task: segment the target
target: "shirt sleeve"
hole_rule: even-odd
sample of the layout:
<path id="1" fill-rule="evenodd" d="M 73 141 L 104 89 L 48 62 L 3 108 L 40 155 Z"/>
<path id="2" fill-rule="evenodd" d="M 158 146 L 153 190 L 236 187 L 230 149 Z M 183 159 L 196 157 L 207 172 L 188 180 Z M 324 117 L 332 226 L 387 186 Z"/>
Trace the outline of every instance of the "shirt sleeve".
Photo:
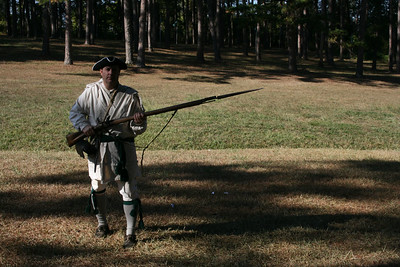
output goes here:
<path id="1" fill-rule="evenodd" d="M 72 107 L 69 114 L 69 118 L 75 129 L 80 130 L 89 125 L 91 125 L 89 119 L 88 120 L 89 114 L 89 113 L 87 109 L 87 104 L 88 85 L 85 90 L 78 98 Z"/>
<path id="2" fill-rule="evenodd" d="M 147 120 L 145 117 L 145 119 L 141 124 L 137 124 L 132 120 L 129 125 L 135 136 L 139 135 L 145 132 L 147 127 Z M 133 113 L 141 112 L 144 113 L 145 111 L 142 101 L 139 95 L 136 93 L 137 94 L 133 94 L 134 101 L 133 102 L 133 108 L 134 112 Z"/>

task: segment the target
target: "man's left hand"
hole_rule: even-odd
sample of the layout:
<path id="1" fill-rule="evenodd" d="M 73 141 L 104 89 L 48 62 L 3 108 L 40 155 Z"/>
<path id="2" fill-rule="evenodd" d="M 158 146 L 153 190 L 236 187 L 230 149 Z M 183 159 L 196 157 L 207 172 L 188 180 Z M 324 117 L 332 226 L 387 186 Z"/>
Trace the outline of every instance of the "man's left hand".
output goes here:
<path id="1" fill-rule="evenodd" d="M 144 113 L 140 112 L 139 112 L 137 113 L 136 113 L 132 116 L 134 116 L 134 122 L 137 124 L 141 124 L 145 121 L 145 117 Z"/>

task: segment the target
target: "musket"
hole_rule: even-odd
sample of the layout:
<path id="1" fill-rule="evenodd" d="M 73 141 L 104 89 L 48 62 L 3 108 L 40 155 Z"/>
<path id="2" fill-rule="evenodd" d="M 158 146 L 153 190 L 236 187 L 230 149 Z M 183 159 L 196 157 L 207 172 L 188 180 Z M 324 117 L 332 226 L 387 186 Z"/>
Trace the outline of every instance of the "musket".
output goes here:
<path id="1" fill-rule="evenodd" d="M 264 88 L 258 88 L 254 89 L 236 92 L 217 96 L 213 96 L 193 101 L 183 103 L 179 104 L 150 111 L 144 112 L 144 116 L 147 117 L 181 109 L 199 105 L 212 102 L 217 100 L 234 96 L 246 93 L 257 91 Z M 130 121 L 134 119 L 134 115 L 122 118 L 111 120 L 101 123 L 94 127 L 94 130 L 96 133 L 102 131 L 115 125 Z M 71 147 L 81 140 L 87 137 L 82 131 L 79 131 L 74 133 L 68 134 L 66 137 L 68 146 Z"/>

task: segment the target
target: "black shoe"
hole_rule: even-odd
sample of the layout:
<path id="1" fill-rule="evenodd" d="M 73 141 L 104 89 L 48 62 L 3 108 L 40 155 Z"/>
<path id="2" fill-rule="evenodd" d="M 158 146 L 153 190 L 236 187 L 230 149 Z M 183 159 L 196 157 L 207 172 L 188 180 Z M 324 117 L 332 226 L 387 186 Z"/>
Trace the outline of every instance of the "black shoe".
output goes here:
<path id="1" fill-rule="evenodd" d="M 103 237 L 103 238 L 110 234 L 110 230 L 108 226 L 109 225 L 103 225 L 99 226 L 96 230 L 95 235 L 97 237 Z"/>
<path id="2" fill-rule="evenodd" d="M 133 247 L 137 244 L 137 240 L 135 235 L 126 235 L 125 238 L 123 246 L 123 248 L 129 248 Z"/>

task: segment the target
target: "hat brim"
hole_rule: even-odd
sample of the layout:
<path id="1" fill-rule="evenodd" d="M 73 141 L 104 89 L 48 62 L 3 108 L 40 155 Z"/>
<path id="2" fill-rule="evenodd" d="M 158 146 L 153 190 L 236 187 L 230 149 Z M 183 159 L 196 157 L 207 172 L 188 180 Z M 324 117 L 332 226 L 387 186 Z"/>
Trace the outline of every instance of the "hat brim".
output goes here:
<path id="1" fill-rule="evenodd" d="M 115 65 L 119 66 L 120 69 L 123 70 L 127 69 L 127 67 L 126 63 L 115 57 L 104 57 L 93 65 L 92 69 L 93 71 L 97 71 L 107 66 L 115 66 Z"/>

